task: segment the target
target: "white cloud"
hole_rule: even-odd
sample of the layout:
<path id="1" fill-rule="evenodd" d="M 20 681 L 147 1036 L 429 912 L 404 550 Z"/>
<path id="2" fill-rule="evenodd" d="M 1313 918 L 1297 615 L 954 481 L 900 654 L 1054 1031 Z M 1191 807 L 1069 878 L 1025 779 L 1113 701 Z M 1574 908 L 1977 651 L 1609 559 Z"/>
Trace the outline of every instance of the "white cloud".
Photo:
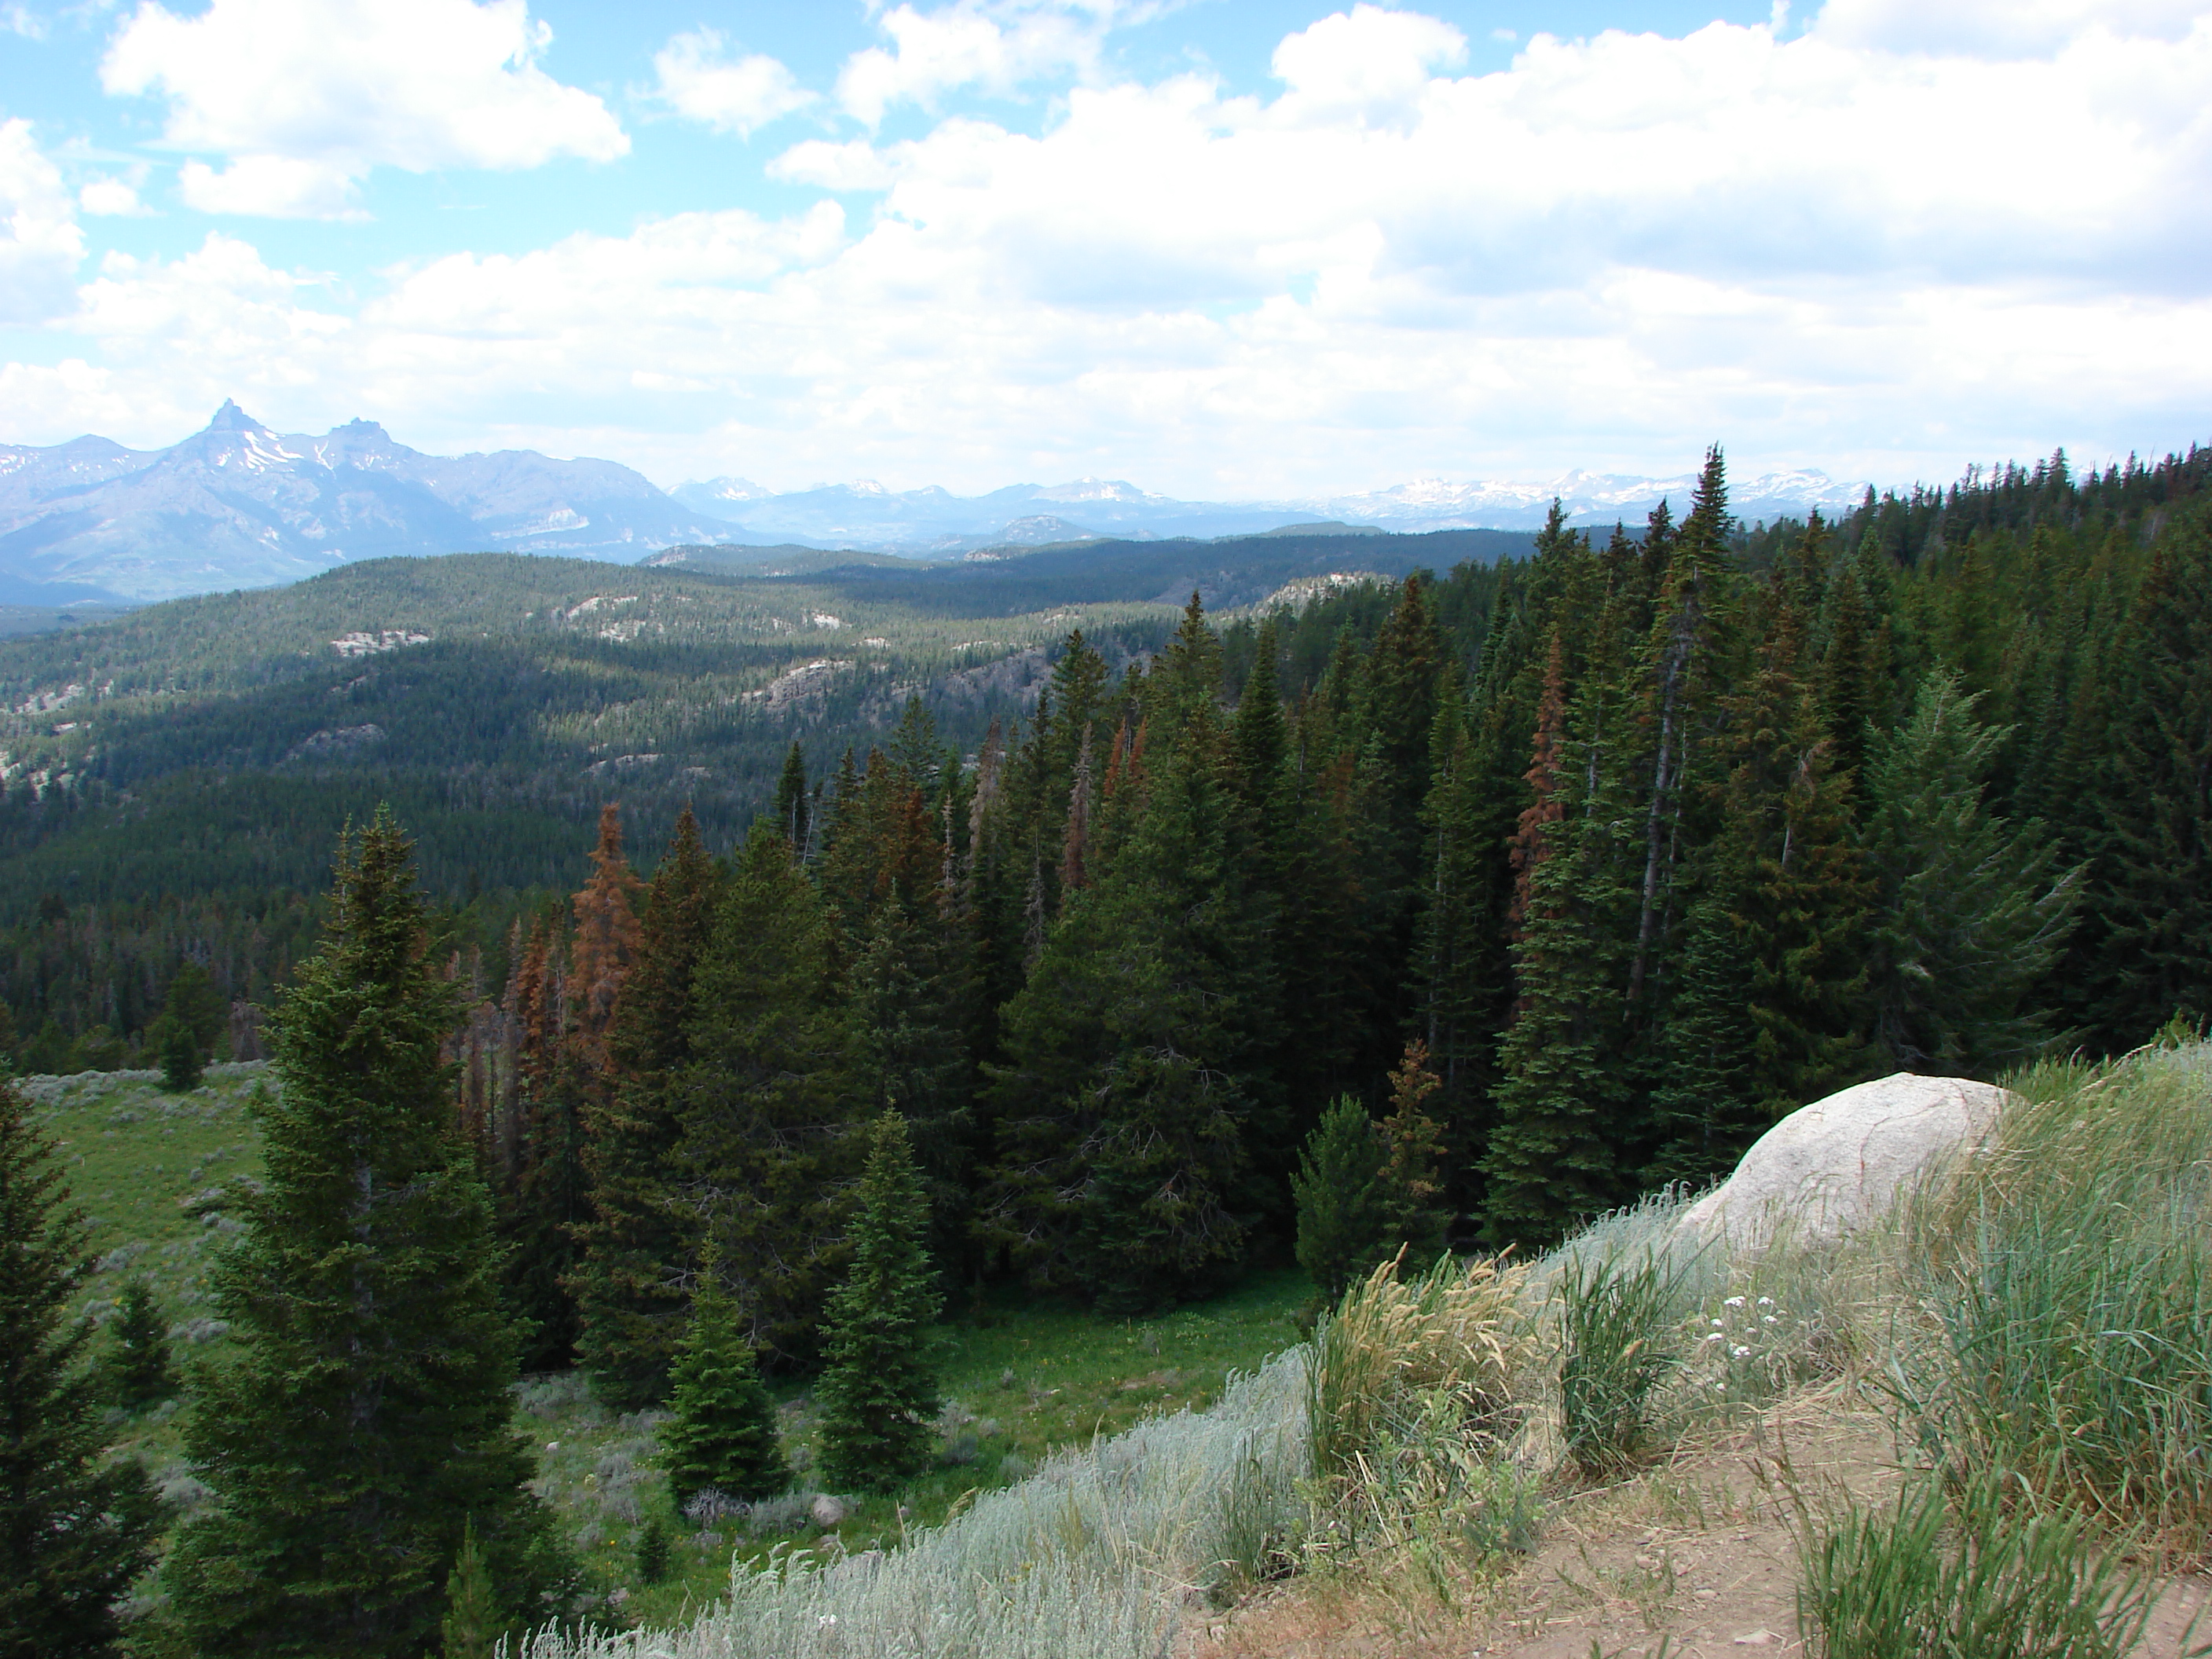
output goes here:
<path id="1" fill-rule="evenodd" d="M 11 3 L 0 7 L 0 27 L 26 40 L 39 40 L 46 38 L 47 28 L 45 20 L 21 3 Z"/>
<path id="2" fill-rule="evenodd" d="M 1039 0 L 959 0 L 926 14 L 904 3 L 884 15 L 879 26 L 891 46 L 866 48 L 848 59 L 837 81 L 837 98 L 847 112 L 873 128 L 894 105 L 910 102 L 932 109 L 948 93 L 975 87 L 994 95 L 1008 96 L 1035 79 L 1091 72 L 1098 59 L 1101 36 L 1118 15 L 1113 4 L 1072 5 Z"/>
<path id="3" fill-rule="evenodd" d="M 709 27 L 677 35 L 653 58 L 659 82 L 655 94 L 682 116 L 742 137 L 817 100 L 817 94 L 800 86 L 784 63 L 759 53 L 729 57 L 722 36 Z"/>
<path id="4" fill-rule="evenodd" d="M 143 216 L 149 212 L 140 198 L 136 185 L 130 178 L 109 175 L 90 180 L 78 189 L 78 204 L 85 214 L 99 216 Z"/>
<path id="5" fill-rule="evenodd" d="M 163 142 L 175 149 L 234 158 L 224 172 L 188 163 L 186 200 L 209 211 L 334 217 L 352 209 L 354 185 L 380 164 L 419 173 L 449 167 L 529 168 L 564 155 L 605 162 L 628 153 L 629 138 L 599 97 L 552 80 L 537 64 L 552 37 L 518 0 L 216 0 L 198 16 L 183 17 L 144 0 L 102 59 L 101 82 L 111 94 L 161 94 L 170 104 Z"/>
<path id="6" fill-rule="evenodd" d="M 107 264 L 76 322 L 113 378 L 70 392 L 55 377 L 23 382 L 43 410 L 177 386 L 255 389 L 271 416 L 315 389 L 318 410 L 382 414 L 423 445 L 513 442 L 620 457 L 662 477 L 737 471 L 787 484 L 862 473 L 966 489 L 1100 472 L 1185 494 L 1323 494 L 1430 474 L 1554 473 L 1567 465 L 1679 471 L 1718 436 L 1741 465 L 1804 463 L 1899 481 L 2063 442 L 2093 455 L 2199 439 L 2212 393 L 2212 230 L 2192 211 L 2212 187 L 2212 24 L 2084 24 L 2058 44 L 1986 56 L 1839 37 L 1837 3 L 1802 33 L 1715 24 L 1682 40 L 1613 32 L 1583 42 L 1537 37 L 1501 72 L 1456 74 L 1460 37 L 1437 20 L 1362 6 L 1283 41 L 1272 96 L 1237 96 L 1200 74 L 1139 83 L 1091 66 L 1041 134 L 959 114 L 896 144 L 805 143 L 770 165 L 784 181 L 882 194 L 866 219 L 825 202 L 781 221 L 737 212 L 680 214 L 619 236 L 575 235 L 521 256 L 459 254 L 389 272 L 387 290 L 345 317 L 241 243 L 215 237 L 186 261 Z"/>
<path id="7" fill-rule="evenodd" d="M 2202 0 L 1944 0 L 1938 5 L 1922 0 L 1826 0 L 1815 25 L 1821 36 L 1839 45 L 1908 52 L 1967 53 L 1984 58 L 2047 55 L 2093 32 L 2177 40 L 2188 33 L 2203 12 Z"/>
<path id="8" fill-rule="evenodd" d="M 781 182 L 811 185 L 838 191 L 871 191 L 888 189 L 896 179 L 897 173 L 887 156 L 865 140 L 841 143 L 811 139 L 794 145 L 768 163 L 767 176 Z"/>
<path id="9" fill-rule="evenodd" d="M 272 217 L 352 218 L 366 217 L 358 208 L 356 185 L 348 168 L 314 160 L 269 155 L 249 155 L 238 157 L 219 172 L 198 161 L 187 161 L 179 171 L 179 190 L 186 204 L 200 212 Z"/>
<path id="10" fill-rule="evenodd" d="M 84 236 L 76 220 L 71 200 L 58 171 L 33 140 L 29 123 L 19 118 L 0 122 L 0 323 L 40 322 L 68 308 L 70 283 L 85 251 Z"/>

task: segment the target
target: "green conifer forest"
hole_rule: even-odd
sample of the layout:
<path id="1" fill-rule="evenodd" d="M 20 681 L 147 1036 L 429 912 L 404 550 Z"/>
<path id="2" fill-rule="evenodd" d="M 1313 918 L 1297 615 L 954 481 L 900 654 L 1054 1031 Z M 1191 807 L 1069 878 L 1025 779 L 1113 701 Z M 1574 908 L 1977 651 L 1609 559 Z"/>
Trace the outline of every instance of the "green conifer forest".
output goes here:
<path id="1" fill-rule="evenodd" d="M 380 724 L 374 768 L 252 767 L 220 746 L 285 704 L 227 692 L 194 705 L 207 752 L 156 776 L 127 726 L 154 719 L 154 690 L 96 731 L 74 781 L 8 788 L 0 976 L 19 1070 L 161 1064 L 186 1089 L 204 1057 L 274 1055 L 266 1175 L 216 1281 L 241 1359 L 197 1380 L 191 1452 L 221 1499 L 173 1540 L 163 1572 L 172 1629 L 190 1650 L 424 1652 L 465 1589 L 476 1623 L 551 1607 L 573 1572 L 546 1532 L 501 1394 L 517 1370 L 580 1370 L 612 1410 L 676 1409 L 670 1465 L 687 1491 L 766 1492 L 786 1473 L 762 1378 L 813 1377 L 828 1404 L 828 1468 L 851 1489 L 890 1485 L 929 1461 L 935 1389 L 908 1340 L 943 1307 L 1019 1286 L 1122 1319 L 1196 1300 L 1295 1260 L 1334 1290 L 1401 1251 L 1540 1247 L 1656 1188 L 1714 1180 L 1784 1113 L 1839 1087 L 1899 1070 L 1984 1077 L 2051 1051 L 2124 1052 L 2212 1003 L 2212 451 L 2077 475 L 2063 456 L 1801 522 L 1737 523 L 1717 447 L 1681 512 L 1596 531 L 1553 520 L 1526 552 L 1207 605 L 1202 591 L 1079 617 L 981 677 L 920 647 L 941 594 L 907 572 L 811 573 L 804 603 L 869 612 L 908 665 L 817 702 L 781 696 L 792 658 L 746 667 L 732 647 L 563 638 L 560 686 L 491 681 L 440 775 L 438 734 Z M 714 765 L 574 768 L 533 769 L 565 722 L 741 726 Z M 252 821 L 272 875 L 359 797 L 331 890 L 294 874 L 242 887 L 243 855 L 174 881 L 143 842 Z M 68 1216 L 40 1188 L 24 1319 L 56 1355 L 70 1345 L 40 1310 L 76 1268 Z M 377 660 L 465 702 L 487 659 L 454 647 Z M 653 589 L 664 608 L 790 605 L 735 581 Z M 255 752 L 297 756 L 308 738 L 285 726 Z M 344 695 L 416 708 L 385 681 Z M 622 695 L 577 702 L 594 673 Z"/>

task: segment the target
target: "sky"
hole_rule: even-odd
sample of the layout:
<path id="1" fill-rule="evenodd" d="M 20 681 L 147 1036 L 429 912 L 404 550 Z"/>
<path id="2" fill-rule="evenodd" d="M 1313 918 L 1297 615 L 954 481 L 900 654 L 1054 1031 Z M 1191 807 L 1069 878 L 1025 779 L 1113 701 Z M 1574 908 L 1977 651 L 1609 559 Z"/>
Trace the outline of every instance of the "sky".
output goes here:
<path id="1" fill-rule="evenodd" d="M 1569 470 L 1675 475 L 1718 441 L 1738 475 L 1805 466 L 1896 485 L 2064 447 L 2079 462 L 2162 453 L 2212 434 L 2212 0 L 1439 1 L 1397 8 L 1257 0 L 823 0 L 766 6 L 695 0 L 0 0 L 0 441 L 52 443 L 93 431 L 140 447 L 176 442 L 229 398 L 282 431 L 317 431 L 359 416 L 436 453 L 516 447 L 620 459 L 661 483 L 734 474 L 779 490 L 862 479 L 965 492 L 1101 475 L 1189 498 L 1320 497 L 1431 477 L 1542 480 Z"/>

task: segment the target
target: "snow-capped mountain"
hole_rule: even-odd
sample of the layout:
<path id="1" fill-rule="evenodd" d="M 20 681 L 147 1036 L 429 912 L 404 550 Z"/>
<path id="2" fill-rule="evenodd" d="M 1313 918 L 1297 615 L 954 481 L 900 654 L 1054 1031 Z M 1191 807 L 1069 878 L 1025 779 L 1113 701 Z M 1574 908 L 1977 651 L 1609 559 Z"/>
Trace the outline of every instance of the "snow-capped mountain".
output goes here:
<path id="1" fill-rule="evenodd" d="M 397 443 L 379 424 L 356 420 L 319 436 L 278 434 L 228 401 L 205 429 L 165 450 L 135 451 L 94 435 L 47 447 L 0 446 L 0 600 L 73 603 L 104 596 L 138 600 L 294 580 L 363 557 L 487 550 L 530 551 L 631 562 L 663 548 L 686 544 L 797 545 L 947 558 L 981 550 L 1098 538 L 1216 538 L 1327 522 L 1413 532 L 1455 528 L 1528 529 L 1540 526 L 1554 495 L 1577 525 L 1638 524 L 1662 496 L 1686 510 L 1695 480 L 1570 473 L 1529 483 L 1425 479 L 1358 495 L 1232 502 L 1179 501 L 1116 479 L 1086 477 L 1054 485 L 1017 484 L 969 498 L 934 487 L 898 492 L 866 480 L 780 493 L 735 476 L 685 483 L 667 493 L 630 468 L 600 459 L 556 460 L 528 450 L 435 457 Z M 1802 471 L 1739 481 L 1733 509 L 1746 521 L 1851 507 L 1865 488 Z"/>
<path id="2" fill-rule="evenodd" d="M 1409 533 L 1457 528 L 1540 528 L 1556 495 L 1573 524 L 1600 526 L 1621 519 L 1635 528 L 1662 499 L 1671 500 L 1677 516 L 1687 508 L 1696 475 L 1652 478 L 1572 472 L 1540 483 L 1459 482 L 1429 478 L 1358 495 L 1227 503 L 1183 501 L 1141 490 L 1126 482 L 1087 478 L 1054 486 L 1016 485 L 975 497 L 959 497 L 936 487 L 895 492 L 872 483 L 823 486 L 778 495 L 738 479 L 679 485 L 676 498 L 742 526 L 741 541 L 759 544 L 793 544 L 943 557 L 988 546 L 1034 544 L 1038 537 L 1020 528 L 1047 519 L 1071 532 L 1054 539 L 1078 539 L 1079 532 L 1128 538 L 1249 534 L 1298 524 L 1335 521 Z M 1846 508 L 1858 502 L 1865 486 L 1837 483 L 1817 471 L 1752 477 L 1731 492 L 1734 511 L 1747 522 Z"/>
<path id="3" fill-rule="evenodd" d="M 437 458 L 396 443 L 379 424 L 357 420 L 320 436 L 279 434 L 227 401 L 206 429 L 164 451 L 133 451 L 94 436 L 50 447 L 0 447 L 0 577 L 14 577 L 13 589 L 55 583 L 57 594 L 90 588 L 133 600 L 287 582 L 362 557 L 489 550 L 544 552 L 630 561 L 657 547 L 728 537 L 728 525 L 678 504 L 640 474 L 602 459 L 556 460 L 527 450 Z"/>
<path id="4" fill-rule="evenodd" d="M 1667 479 L 1595 474 L 1573 471 L 1546 482 L 1525 483 L 1425 479 L 1364 495 L 1335 497 L 1304 504 L 1345 520 L 1407 532 L 1464 527 L 1522 529 L 1541 527 L 1553 498 L 1559 499 L 1571 524 L 1606 526 L 1620 520 L 1634 528 L 1662 499 L 1669 500 L 1677 518 L 1686 510 L 1698 479 L 1693 472 Z M 1858 504 L 1866 486 L 1838 483 L 1819 471 L 1797 471 L 1735 481 L 1730 490 L 1731 511 L 1747 523 L 1786 516 L 1802 518 L 1814 507 L 1830 515 Z"/>
<path id="5" fill-rule="evenodd" d="M 1298 507 L 1272 503 L 1190 502 L 1144 491 L 1123 481 L 1086 478 L 1050 486 L 1016 484 L 975 497 L 959 497 L 938 486 L 896 492 L 871 480 L 774 495 L 742 479 L 720 478 L 677 486 L 674 499 L 740 524 L 745 542 L 759 544 L 795 544 L 944 556 L 984 546 L 1031 543 L 1017 527 L 1042 518 L 1059 520 L 1071 533 L 1059 539 L 1079 539 L 1085 534 L 1143 538 L 1164 536 L 1208 537 L 1252 532 L 1316 516 Z"/>

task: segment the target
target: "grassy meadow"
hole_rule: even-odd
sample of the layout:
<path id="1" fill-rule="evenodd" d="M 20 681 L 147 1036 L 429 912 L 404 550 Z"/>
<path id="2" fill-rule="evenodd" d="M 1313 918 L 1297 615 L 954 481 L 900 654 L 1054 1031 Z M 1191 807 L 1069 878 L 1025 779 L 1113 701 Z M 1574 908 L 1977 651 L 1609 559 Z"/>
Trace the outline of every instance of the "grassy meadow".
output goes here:
<path id="1" fill-rule="evenodd" d="M 1212 1407 L 1228 1377 L 1297 1344 L 1312 1290 L 1302 1273 L 1257 1273 L 1224 1297 L 1146 1320 L 1103 1321 L 1067 1303 L 1030 1301 L 1011 1291 L 962 1309 L 933 1334 L 945 1403 L 941 1468 L 897 1497 L 853 1501 L 842 1522 L 825 1530 L 807 1515 L 807 1497 L 693 1528 L 675 1515 L 653 1462 L 659 1414 L 615 1414 L 598 1406 L 580 1374 L 535 1376 L 518 1386 L 518 1422 L 538 1450 L 539 1490 L 556 1507 L 595 1590 L 628 1619 L 672 1623 L 726 1592 L 732 1554 L 750 1560 L 795 1542 L 833 1553 L 894 1547 L 905 1531 L 937 1523 L 978 1493 L 1020 1481 L 1058 1452 L 1121 1434 L 1146 1416 Z M 265 1063 L 211 1066 L 202 1088 L 169 1095 L 154 1071 L 30 1078 L 21 1084 L 58 1141 L 74 1194 L 88 1212 L 98 1263 L 78 1311 L 103 1321 L 131 1279 L 144 1278 L 165 1310 L 179 1364 L 222 1364 L 227 1338 L 206 1300 L 206 1267 L 236 1224 L 205 1205 L 220 1182 L 258 1173 L 260 1143 L 247 1103 L 268 1082 Z M 122 1450 L 143 1457 L 171 1501 L 189 1506 L 200 1494 L 180 1456 L 175 1401 L 138 1416 L 113 1415 Z M 803 1379 L 777 1384 L 787 1443 L 803 1478 L 811 1461 L 811 1413 Z M 678 1534 L 668 1577 L 655 1585 L 640 1580 L 635 1552 L 643 1520 L 658 1512 Z"/>

